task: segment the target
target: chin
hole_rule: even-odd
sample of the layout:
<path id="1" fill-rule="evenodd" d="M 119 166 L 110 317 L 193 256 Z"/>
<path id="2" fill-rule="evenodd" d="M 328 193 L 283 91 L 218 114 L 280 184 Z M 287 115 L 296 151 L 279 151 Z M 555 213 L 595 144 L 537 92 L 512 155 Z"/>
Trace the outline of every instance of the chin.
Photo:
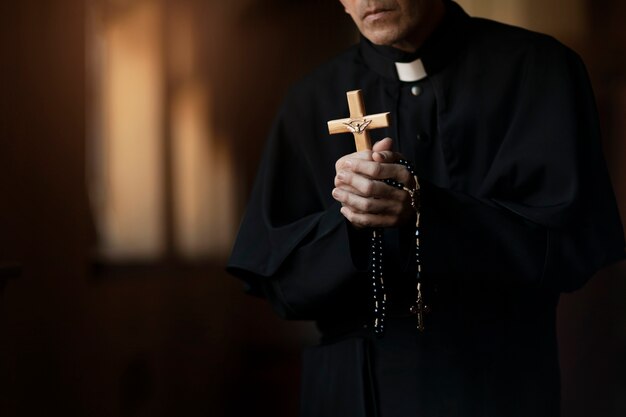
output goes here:
<path id="1" fill-rule="evenodd" d="M 390 46 L 397 43 L 398 41 L 397 37 L 395 33 L 382 32 L 377 32 L 373 33 L 368 33 L 363 35 L 374 44 L 379 45 Z"/>

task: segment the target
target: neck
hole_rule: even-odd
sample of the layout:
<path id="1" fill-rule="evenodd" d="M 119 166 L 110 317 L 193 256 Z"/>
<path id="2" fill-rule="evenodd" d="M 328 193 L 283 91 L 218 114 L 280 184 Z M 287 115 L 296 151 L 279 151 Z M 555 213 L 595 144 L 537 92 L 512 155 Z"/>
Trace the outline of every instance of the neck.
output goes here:
<path id="1" fill-rule="evenodd" d="M 435 1 L 432 5 L 431 9 L 424 13 L 425 18 L 424 21 L 417 25 L 415 29 L 405 38 L 391 45 L 393 47 L 402 51 L 412 53 L 416 52 L 424 43 L 441 23 L 446 12 L 446 9 L 443 1 Z"/>

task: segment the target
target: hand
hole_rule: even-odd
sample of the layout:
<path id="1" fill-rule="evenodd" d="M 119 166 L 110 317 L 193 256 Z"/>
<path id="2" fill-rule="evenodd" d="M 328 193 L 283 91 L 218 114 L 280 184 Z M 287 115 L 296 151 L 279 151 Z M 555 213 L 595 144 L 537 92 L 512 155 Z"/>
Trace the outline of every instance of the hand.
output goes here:
<path id="1" fill-rule="evenodd" d="M 374 144 L 372 151 L 364 151 L 352 153 L 341 158 L 336 162 L 335 188 L 332 193 L 334 198 L 342 204 L 341 213 L 356 227 L 390 227 L 402 225 L 414 219 L 415 213 L 411 205 L 411 200 L 408 192 L 386 184 L 379 180 L 388 179 L 393 179 L 403 184 L 408 188 L 413 188 L 415 184 L 414 178 L 404 166 L 394 163 L 403 158 L 401 154 L 391 151 L 393 141 L 389 137 Z"/>

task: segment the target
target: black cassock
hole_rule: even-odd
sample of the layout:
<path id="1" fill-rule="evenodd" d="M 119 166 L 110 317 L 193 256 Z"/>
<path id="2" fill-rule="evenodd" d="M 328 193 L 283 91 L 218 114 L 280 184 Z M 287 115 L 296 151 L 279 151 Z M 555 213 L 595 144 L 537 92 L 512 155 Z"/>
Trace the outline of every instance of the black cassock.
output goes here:
<path id="1" fill-rule="evenodd" d="M 301 416 L 449 416 L 557 416 L 559 412 L 559 375 L 555 321 L 559 293 L 580 288 L 599 268 L 624 257 L 623 232 L 601 150 L 594 100 L 584 66 L 576 54 L 548 36 L 468 16 L 456 3 L 446 2 L 447 14 L 442 24 L 414 57 L 363 41 L 310 74 L 290 90 L 277 116 L 227 270 L 245 280 L 251 292 L 267 296 L 282 317 L 317 320 L 323 343 L 304 351 Z M 392 127 L 372 132 L 375 139 L 392 136 L 397 150 L 414 162 L 423 186 L 421 252 L 426 300 L 433 310 L 426 317 L 426 331 L 420 334 L 407 310 L 415 295 L 412 227 L 385 230 L 385 282 L 389 293 L 389 315 L 385 337 L 375 337 L 372 330 L 370 282 L 367 274 L 369 231 L 354 230 L 339 212 L 340 206 L 332 197 L 336 159 L 354 151 L 353 135 L 329 136 L 325 121 L 348 116 L 345 91 L 362 89 L 368 114 L 391 111 Z M 410 61 L 420 56 L 428 76 L 413 83 L 399 81 L 394 61 Z"/>

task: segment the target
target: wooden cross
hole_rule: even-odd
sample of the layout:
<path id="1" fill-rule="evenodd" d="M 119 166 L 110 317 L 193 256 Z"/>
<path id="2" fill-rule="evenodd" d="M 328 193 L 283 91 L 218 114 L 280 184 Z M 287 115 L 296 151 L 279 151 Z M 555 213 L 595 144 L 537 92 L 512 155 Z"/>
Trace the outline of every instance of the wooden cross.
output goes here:
<path id="1" fill-rule="evenodd" d="M 349 118 L 333 120 L 327 122 L 330 134 L 346 133 L 350 132 L 353 133 L 357 151 L 368 150 L 372 149 L 371 139 L 368 131 L 374 129 L 388 127 L 390 123 L 390 119 L 389 112 L 370 115 L 366 115 L 361 89 L 347 92 L 348 103 L 350 114 Z"/>

